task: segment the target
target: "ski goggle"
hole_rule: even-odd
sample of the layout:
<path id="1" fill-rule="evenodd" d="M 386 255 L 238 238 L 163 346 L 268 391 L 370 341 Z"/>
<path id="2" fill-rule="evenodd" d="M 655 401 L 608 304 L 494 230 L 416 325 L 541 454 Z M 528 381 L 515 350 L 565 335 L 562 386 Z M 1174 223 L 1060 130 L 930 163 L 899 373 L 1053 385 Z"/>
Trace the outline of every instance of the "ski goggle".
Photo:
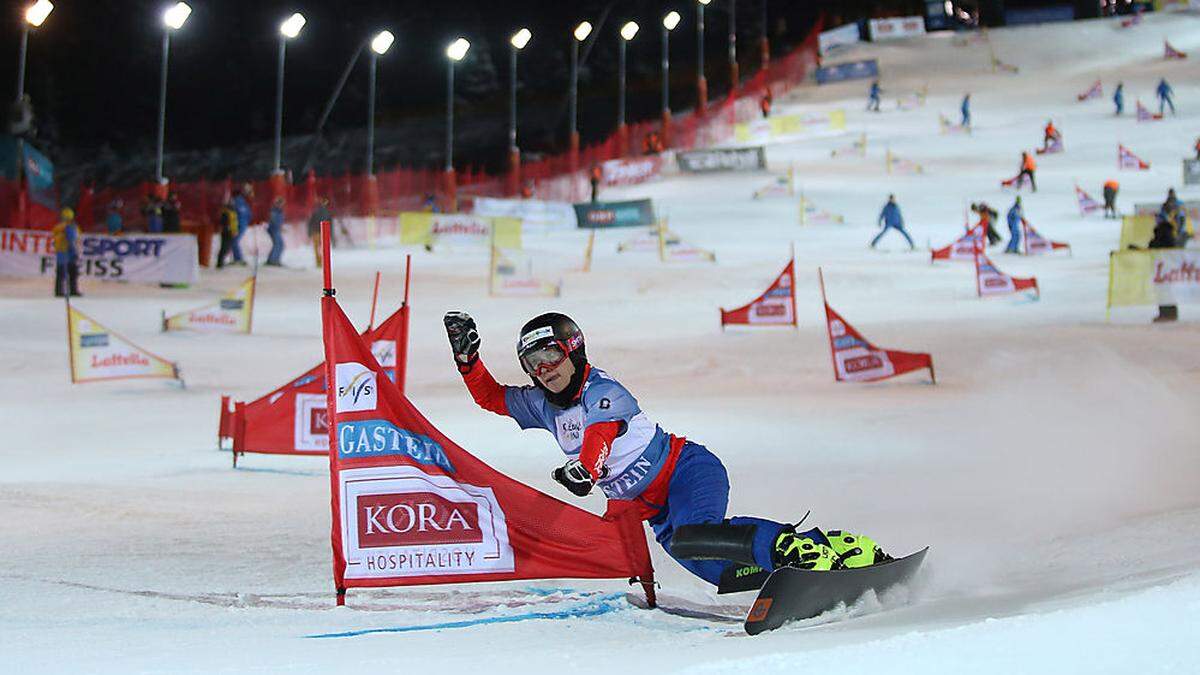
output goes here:
<path id="1" fill-rule="evenodd" d="M 568 352 L 559 341 L 554 341 L 520 354 L 520 362 L 524 370 L 530 374 L 537 375 L 556 368 L 568 357 Z"/>

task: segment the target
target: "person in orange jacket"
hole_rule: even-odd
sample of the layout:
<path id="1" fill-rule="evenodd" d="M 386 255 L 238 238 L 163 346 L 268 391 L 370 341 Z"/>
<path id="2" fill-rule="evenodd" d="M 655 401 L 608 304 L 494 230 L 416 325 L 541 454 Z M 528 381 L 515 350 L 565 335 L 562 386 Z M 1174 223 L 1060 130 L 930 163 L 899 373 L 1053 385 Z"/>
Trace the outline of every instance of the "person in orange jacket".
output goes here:
<path id="1" fill-rule="evenodd" d="M 1119 184 L 1116 180 L 1110 179 L 1103 184 L 1104 212 L 1106 218 L 1117 218 L 1118 216 L 1115 205 L 1115 201 L 1119 188 Z"/>
<path id="2" fill-rule="evenodd" d="M 1036 192 L 1036 184 L 1034 174 L 1037 168 L 1036 163 L 1029 152 L 1022 152 L 1022 159 L 1020 171 L 1017 178 L 1016 185 L 1019 187 L 1023 178 L 1028 178 L 1033 192 Z"/>
<path id="3" fill-rule="evenodd" d="M 594 164 L 590 171 L 591 199 L 591 203 L 598 203 L 598 198 L 599 186 L 603 176 L 602 167 L 598 164 Z"/>
<path id="4" fill-rule="evenodd" d="M 760 109 L 764 119 L 770 116 L 771 109 L 773 102 L 773 97 L 769 86 L 760 100 Z M 1200 150 L 1198 150 L 1198 155 L 1200 155 Z M 1198 145 L 1200 145 L 1200 141 L 1198 141 Z"/>
<path id="5" fill-rule="evenodd" d="M 1043 152 L 1049 148 L 1051 143 L 1057 141 L 1060 137 L 1060 133 L 1054 125 L 1052 120 L 1047 123 L 1044 129 Z"/>

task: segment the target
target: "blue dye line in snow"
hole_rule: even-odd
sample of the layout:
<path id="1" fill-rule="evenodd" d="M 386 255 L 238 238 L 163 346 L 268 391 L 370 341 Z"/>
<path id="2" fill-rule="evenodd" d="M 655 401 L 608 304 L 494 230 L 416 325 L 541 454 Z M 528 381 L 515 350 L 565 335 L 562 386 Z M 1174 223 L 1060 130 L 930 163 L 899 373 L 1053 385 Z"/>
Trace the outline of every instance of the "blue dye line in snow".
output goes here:
<path id="1" fill-rule="evenodd" d="M 371 634 L 386 633 L 399 633 L 463 628 L 475 626 L 508 623 L 535 620 L 555 620 L 592 617 L 616 611 L 624 606 L 624 592 L 600 596 L 570 609 L 548 612 L 536 612 L 476 619 L 428 624 L 369 629 L 332 633 L 307 635 L 303 637 L 314 639 L 356 637 Z"/>

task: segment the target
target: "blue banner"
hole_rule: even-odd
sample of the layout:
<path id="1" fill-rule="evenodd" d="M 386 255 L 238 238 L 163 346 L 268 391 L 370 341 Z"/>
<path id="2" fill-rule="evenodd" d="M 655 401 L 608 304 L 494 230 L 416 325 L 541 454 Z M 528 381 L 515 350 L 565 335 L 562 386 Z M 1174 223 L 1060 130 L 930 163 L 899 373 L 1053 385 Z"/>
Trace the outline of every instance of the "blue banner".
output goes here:
<path id="1" fill-rule="evenodd" d="M 1075 17 L 1075 9 L 1073 5 L 1066 4 L 1043 7 L 1035 7 L 1019 9 L 1005 9 L 1005 16 L 1006 25 L 1036 24 L 1040 23 L 1073 21 Z"/>
<path id="2" fill-rule="evenodd" d="M 879 74 L 878 63 L 876 59 L 866 60 L 823 66 L 816 70 L 816 79 L 818 84 L 824 84 L 856 79 L 876 78 Z"/>

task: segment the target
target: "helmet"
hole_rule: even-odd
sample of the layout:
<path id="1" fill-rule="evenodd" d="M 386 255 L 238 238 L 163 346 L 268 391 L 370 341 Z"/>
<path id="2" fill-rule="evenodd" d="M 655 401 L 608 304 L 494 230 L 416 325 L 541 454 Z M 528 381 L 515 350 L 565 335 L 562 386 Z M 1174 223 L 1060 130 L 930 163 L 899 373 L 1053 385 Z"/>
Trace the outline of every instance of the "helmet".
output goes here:
<path id="1" fill-rule="evenodd" d="M 69 207 L 61 209 L 60 216 L 65 221 L 70 221 L 74 219 L 75 213 L 73 209 Z"/>
<path id="2" fill-rule="evenodd" d="M 586 354 L 583 334 L 576 323 L 566 315 L 552 312 L 537 316 L 526 323 L 521 329 L 516 347 L 518 358 L 524 370 L 532 376 L 539 365 L 546 364 L 556 365 L 564 358 L 569 357 L 578 370 L 586 363 Z"/>

